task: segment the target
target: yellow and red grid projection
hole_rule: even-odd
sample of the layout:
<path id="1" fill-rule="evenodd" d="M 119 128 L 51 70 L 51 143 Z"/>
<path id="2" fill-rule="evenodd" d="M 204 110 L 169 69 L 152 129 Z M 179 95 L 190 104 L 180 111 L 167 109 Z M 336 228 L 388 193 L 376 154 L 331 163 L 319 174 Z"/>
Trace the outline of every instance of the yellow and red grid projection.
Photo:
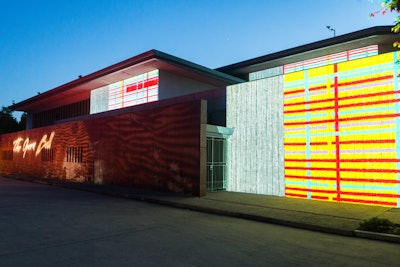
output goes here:
<path id="1" fill-rule="evenodd" d="M 400 207 L 400 91 L 398 83 L 399 73 L 398 53 L 394 52 L 290 73 L 284 75 L 284 122 L 285 196 L 323 200 Z"/>

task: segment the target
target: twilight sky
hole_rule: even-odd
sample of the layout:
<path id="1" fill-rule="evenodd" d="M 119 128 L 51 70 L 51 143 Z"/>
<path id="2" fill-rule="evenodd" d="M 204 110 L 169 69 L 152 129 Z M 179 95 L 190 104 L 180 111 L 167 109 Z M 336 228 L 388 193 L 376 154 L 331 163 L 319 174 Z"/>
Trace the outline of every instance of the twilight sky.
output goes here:
<path id="1" fill-rule="evenodd" d="M 396 14 L 379 15 L 372 19 L 367 15 L 382 8 L 379 0 L 262 0 L 202 0 L 198 1 L 190 0 L 161 1 L 141 0 L 0 0 L 0 107 L 12 105 L 12 101 L 19 102 L 75 79 L 80 75 L 86 75 L 113 64 L 151 49 L 156 49 L 210 68 L 215 68 L 290 48 L 332 37 L 334 33 L 325 27 L 329 25 L 336 30 L 336 36 L 375 26 L 392 25 Z"/>

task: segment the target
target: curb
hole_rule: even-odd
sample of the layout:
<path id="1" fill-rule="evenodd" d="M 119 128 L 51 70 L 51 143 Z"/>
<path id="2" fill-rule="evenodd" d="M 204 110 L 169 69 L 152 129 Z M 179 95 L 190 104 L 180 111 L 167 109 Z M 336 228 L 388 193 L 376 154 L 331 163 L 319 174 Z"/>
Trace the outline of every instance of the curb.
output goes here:
<path id="1" fill-rule="evenodd" d="M 232 217 L 249 220 L 268 223 L 285 226 L 297 228 L 314 231 L 332 234 L 336 234 L 344 236 L 353 236 L 353 231 L 326 227 L 298 222 L 269 217 L 239 212 L 228 210 L 220 209 L 198 206 L 190 204 L 175 202 L 173 201 L 163 200 L 143 197 L 141 200 L 157 204 L 171 206 L 171 207 L 188 209 L 194 211 L 202 212 L 212 214 L 223 216 Z"/>
<path id="2" fill-rule="evenodd" d="M 395 243 L 399 243 L 400 245 L 400 236 L 398 235 L 389 234 L 373 232 L 366 231 L 360 230 L 354 230 L 354 236 L 364 238 L 375 240 L 384 241 Z"/>

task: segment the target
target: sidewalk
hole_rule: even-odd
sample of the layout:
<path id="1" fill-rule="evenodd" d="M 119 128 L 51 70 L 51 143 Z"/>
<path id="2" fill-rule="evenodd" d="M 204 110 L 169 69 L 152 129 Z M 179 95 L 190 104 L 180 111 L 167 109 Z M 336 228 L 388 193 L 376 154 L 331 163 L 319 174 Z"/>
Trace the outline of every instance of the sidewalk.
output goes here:
<path id="1" fill-rule="evenodd" d="M 396 208 L 318 201 L 251 194 L 230 192 L 208 192 L 206 196 L 201 198 L 169 193 L 159 192 L 116 186 L 76 183 L 63 180 L 56 180 L 17 175 L 3 177 L 63 187 L 108 195 L 122 197 L 181 208 L 221 215 L 272 223 L 288 226 L 335 234 L 362 237 L 400 243 L 400 237 L 382 234 L 377 234 L 355 231 L 361 221 L 375 217 L 386 218 L 400 225 L 400 209 Z"/>

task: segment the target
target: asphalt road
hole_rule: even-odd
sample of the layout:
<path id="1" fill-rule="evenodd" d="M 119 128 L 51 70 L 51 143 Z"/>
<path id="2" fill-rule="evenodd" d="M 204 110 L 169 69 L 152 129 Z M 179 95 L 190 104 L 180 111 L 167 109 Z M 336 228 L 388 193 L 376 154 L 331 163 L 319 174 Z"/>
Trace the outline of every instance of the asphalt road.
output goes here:
<path id="1" fill-rule="evenodd" d="M 338 236 L 245 220 L 202 213 L 91 193 L 0 178 L 0 266 L 236 266 L 400 266 L 400 245 L 350 237 Z"/>

